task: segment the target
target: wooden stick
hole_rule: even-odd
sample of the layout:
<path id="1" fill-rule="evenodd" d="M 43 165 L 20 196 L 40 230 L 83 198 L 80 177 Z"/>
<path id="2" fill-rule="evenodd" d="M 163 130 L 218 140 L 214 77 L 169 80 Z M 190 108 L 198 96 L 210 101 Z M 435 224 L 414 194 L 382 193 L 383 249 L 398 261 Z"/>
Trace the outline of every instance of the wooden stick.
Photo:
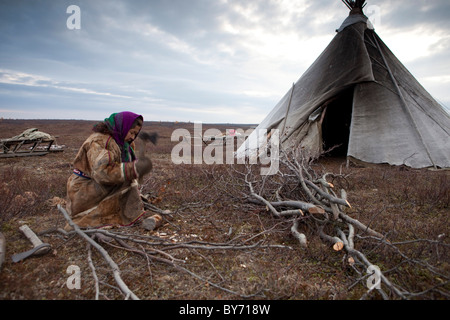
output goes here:
<path id="1" fill-rule="evenodd" d="M 99 282 L 95 267 L 93 264 L 92 258 L 92 254 L 91 245 L 90 243 L 87 244 L 88 254 L 88 263 L 92 271 L 92 273 L 95 283 L 95 300 L 99 300 Z"/>
<path id="2" fill-rule="evenodd" d="M 345 221 L 348 223 L 349 223 L 356 227 L 362 231 L 366 232 L 371 235 L 380 239 L 384 238 L 384 236 L 378 232 L 370 228 L 362 223 L 358 220 L 352 218 L 342 212 L 339 212 L 339 216 Z"/>
<path id="3" fill-rule="evenodd" d="M 348 237 L 348 242 L 349 248 L 354 249 L 354 235 L 355 233 L 354 228 L 352 224 L 348 223 L 349 234 Z"/>
<path id="4" fill-rule="evenodd" d="M 338 198 L 326 192 L 321 189 L 316 185 L 312 182 L 308 180 L 305 180 L 305 183 L 313 189 L 323 197 L 330 201 L 330 202 L 342 205 L 347 207 L 351 207 L 350 203 L 347 200 Z"/>
<path id="5" fill-rule="evenodd" d="M 303 211 L 308 211 L 308 212 L 313 214 L 318 213 L 322 214 L 325 213 L 325 210 L 313 204 L 302 201 L 296 200 L 291 200 L 287 201 L 283 201 L 271 202 L 270 203 L 273 207 L 277 207 L 284 206 L 291 207 L 299 209 Z"/>

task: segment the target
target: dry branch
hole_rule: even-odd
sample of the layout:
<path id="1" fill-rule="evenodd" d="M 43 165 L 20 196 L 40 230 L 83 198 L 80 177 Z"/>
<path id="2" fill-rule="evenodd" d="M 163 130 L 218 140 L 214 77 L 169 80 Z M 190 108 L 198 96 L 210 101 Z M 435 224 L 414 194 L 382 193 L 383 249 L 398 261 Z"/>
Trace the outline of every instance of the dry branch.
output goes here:
<path id="1" fill-rule="evenodd" d="M 340 211 L 338 216 L 348 223 L 356 227 L 362 231 L 367 233 L 375 237 L 380 238 L 384 238 L 384 236 L 380 233 L 370 228 L 362 223 L 358 220 L 352 218 Z"/>
<path id="2" fill-rule="evenodd" d="M 288 200 L 290 201 L 282 201 L 270 202 L 271 205 L 275 207 L 290 207 L 302 210 L 308 212 L 312 214 L 322 214 L 326 213 L 324 209 L 320 207 L 310 203 L 298 200 L 294 201 L 292 200 Z"/>
<path id="3" fill-rule="evenodd" d="M 327 199 L 332 204 L 339 204 L 347 207 L 351 207 L 350 203 L 347 200 L 335 197 L 329 193 L 325 191 L 324 191 L 318 186 L 311 181 L 307 180 L 305 180 L 305 184 L 312 188 L 315 191 L 323 198 Z"/>
<path id="4" fill-rule="evenodd" d="M 307 245 L 307 241 L 306 236 L 298 231 L 298 227 L 299 223 L 298 219 L 295 219 L 291 228 L 291 231 L 295 238 L 297 238 L 299 242 L 302 247 L 306 247 Z"/>
<path id="5" fill-rule="evenodd" d="M 95 300 L 98 300 L 99 298 L 99 282 L 96 271 L 95 267 L 92 260 L 92 252 L 91 247 L 92 247 L 90 243 L 88 243 L 87 246 L 88 251 L 88 255 L 87 260 L 88 258 L 88 263 L 90 267 L 91 268 L 95 283 L 95 292 L 96 292 L 95 296 Z"/>

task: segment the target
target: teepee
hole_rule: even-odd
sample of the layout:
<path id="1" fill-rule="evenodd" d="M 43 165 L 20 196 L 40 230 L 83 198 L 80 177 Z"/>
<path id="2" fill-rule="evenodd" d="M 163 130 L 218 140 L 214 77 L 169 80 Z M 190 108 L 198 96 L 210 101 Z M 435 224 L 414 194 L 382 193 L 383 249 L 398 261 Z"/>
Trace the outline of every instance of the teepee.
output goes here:
<path id="1" fill-rule="evenodd" d="M 282 148 L 292 147 L 300 148 L 311 156 L 318 155 L 325 151 L 369 163 L 387 163 L 393 165 L 404 165 L 415 168 L 431 167 L 450 168 L 450 116 L 436 100 L 428 93 L 382 41 L 363 12 L 365 0 L 343 0 L 351 11 L 326 49 L 293 85 L 256 129 L 238 149 L 235 155 L 239 158 L 255 156 L 267 143 L 267 135 L 257 134 L 263 131 L 269 132 L 277 128 Z"/>

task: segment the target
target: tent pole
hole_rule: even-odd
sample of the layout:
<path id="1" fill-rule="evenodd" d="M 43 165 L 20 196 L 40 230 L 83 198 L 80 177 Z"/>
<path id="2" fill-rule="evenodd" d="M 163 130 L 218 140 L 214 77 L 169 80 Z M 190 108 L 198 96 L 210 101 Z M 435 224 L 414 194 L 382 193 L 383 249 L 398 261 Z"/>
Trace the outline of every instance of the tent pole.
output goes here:
<path id="1" fill-rule="evenodd" d="M 381 56 L 389 74 L 394 85 L 406 111 L 409 116 L 418 135 L 421 141 L 434 168 L 436 169 L 437 167 L 432 158 L 427 146 L 424 141 L 424 140 L 416 123 L 410 111 L 402 93 L 394 76 L 382 52 L 378 42 L 375 36 L 374 35 L 374 39 L 378 50 Z"/>
<path id="2" fill-rule="evenodd" d="M 293 94 L 295 83 L 293 83 L 290 96 L 288 105 L 285 116 L 282 129 L 280 136 L 280 140 L 282 139 L 285 129 L 287 119 L 287 115 L 288 116 L 291 104 L 291 102 Z"/>
<path id="3" fill-rule="evenodd" d="M 355 104 L 355 93 L 357 85 L 356 87 L 356 84 L 353 88 L 352 101 L 352 109 L 349 132 L 348 144 L 346 158 L 346 167 L 349 168 L 350 159 L 349 158 L 349 154 L 350 142 L 352 137 L 353 119 Z"/>

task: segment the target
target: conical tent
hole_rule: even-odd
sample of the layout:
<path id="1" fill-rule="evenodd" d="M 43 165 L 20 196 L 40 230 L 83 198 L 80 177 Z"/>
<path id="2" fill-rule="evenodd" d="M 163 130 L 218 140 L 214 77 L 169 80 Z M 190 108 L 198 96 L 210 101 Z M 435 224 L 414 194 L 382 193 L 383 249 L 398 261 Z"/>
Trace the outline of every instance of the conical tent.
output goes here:
<path id="1" fill-rule="evenodd" d="M 326 150 L 368 163 L 387 163 L 393 165 L 406 165 L 413 168 L 432 167 L 450 168 L 450 116 L 432 97 L 408 71 L 383 42 L 379 37 L 366 17 L 361 10 L 352 10 L 339 29 L 329 45 L 284 96 L 237 151 L 237 158 L 255 156 L 267 143 L 267 137 L 259 133 L 279 129 L 281 147 L 299 147 L 311 155 L 318 155 Z"/>

